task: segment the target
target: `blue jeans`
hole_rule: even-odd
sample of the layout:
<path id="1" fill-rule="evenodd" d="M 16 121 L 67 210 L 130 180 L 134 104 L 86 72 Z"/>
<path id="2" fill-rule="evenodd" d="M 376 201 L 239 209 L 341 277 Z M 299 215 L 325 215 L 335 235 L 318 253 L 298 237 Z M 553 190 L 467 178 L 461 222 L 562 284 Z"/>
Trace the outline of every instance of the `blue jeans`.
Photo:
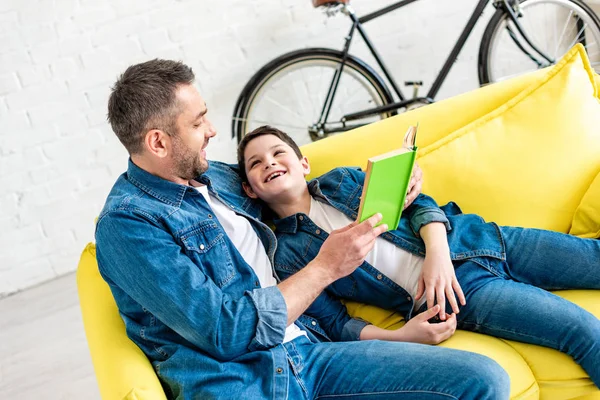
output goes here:
<path id="1" fill-rule="evenodd" d="M 571 289 L 600 289 L 600 240 L 586 239 L 549 231 L 508 227 L 500 227 L 506 246 L 506 261 L 496 263 L 494 267 L 484 267 L 471 260 L 456 265 L 457 278 L 465 294 L 467 303 L 458 314 L 458 328 L 507 339 L 549 347 L 570 355 L 585 370 L 596 385 L 600 388 L 600 319 L 573 303 L 549 292 L 548 290 Z"/>
<path id="2" fill-rule="evenodd" d="M 283 344 L 286 352 L 290 369 L 288 388 L 288 399 L 331 399 L 336 400 L 353 399 L 392 399 L 424 400 L 437 399 L 441 400 L 458 399 L 508 399 L 510 384 L 506 372 L 494 361 L 482 355 L 458 350 L 411 343 L 376 341 L 320 343 L 311 343 L 305 336 Z"/>

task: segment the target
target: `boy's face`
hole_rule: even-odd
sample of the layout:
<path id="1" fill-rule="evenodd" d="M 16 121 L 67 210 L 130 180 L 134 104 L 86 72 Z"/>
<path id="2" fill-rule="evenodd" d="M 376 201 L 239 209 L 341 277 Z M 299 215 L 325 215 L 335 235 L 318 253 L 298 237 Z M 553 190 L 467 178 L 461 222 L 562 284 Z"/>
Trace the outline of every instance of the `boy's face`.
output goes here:
<path id="1" fill-rule="evenodd" d="M 246 174 L 248 179 L 248 184 L 242 184 L 247 195 L 252 198 L 259 198 L 269 204 L 298 199 L 306 188 L 305 176 L 311 171 L 306 156 L 299 159 L 292 148 L 276 136 L 268 134 L 257 137 L 248 143 L 244 153 Z"/>

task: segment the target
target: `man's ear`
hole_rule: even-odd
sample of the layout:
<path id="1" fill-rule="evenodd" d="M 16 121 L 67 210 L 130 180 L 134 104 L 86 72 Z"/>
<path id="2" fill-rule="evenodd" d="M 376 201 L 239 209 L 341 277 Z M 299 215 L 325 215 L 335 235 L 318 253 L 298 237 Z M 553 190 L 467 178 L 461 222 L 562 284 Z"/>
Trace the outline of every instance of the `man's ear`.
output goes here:
<path id="1" fill-rule="evenodd" d="M 157 129 L 152 129 L 147 132 L 144 137 L 144 145 L 147 151 L 152 154 L 161 158 L 165 158 L 172 150 L 172 143 L 171 139 L 164 131 Z"/>
<path id="2" fill-rule="evenodd" d="M 247 196 L 253 199 L 257 199 L 258 197 L 254 192 L 251 186 L 246 182 L 242 182 L 242 186 Z"/>
<path id="3" fill-rule="evenodd" d="M 305 156 L 303 156 L 301 160 L 300 159 L 303 169 L 303 173 L 305 177 L 310 173 L 310 164 L 307 157 Z"/>

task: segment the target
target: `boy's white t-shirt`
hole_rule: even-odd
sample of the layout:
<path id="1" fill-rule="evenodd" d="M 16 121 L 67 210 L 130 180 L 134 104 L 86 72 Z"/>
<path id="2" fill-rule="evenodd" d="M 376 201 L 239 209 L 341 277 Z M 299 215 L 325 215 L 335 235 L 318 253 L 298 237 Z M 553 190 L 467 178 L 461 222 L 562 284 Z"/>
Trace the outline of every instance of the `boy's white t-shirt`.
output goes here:
<path id="1" fill-rule="evenodd" d="M 414 299 L 416 295 L 418 287 L 418 280 L 421 273 L 424 260 L 421 256 L 415 255 L 380 237 L 377 238 L 374 246 L 365 259 L 370 264 L 382 273 L 407 291 Z M 315 200 L 311 195 L 311 203 L 309 217 L 315 224 L 328 233 L 334 230 L 339 229 L 349 224 L 353 221 L 343 213 L 330 205 L 326 203 Z M 424 295 L 420 300 L 415 301 L 414 309 L 417 309 L 427 301 Z"/>
<path id="2" fill-rule="evenodd" d="M 248 220 L 244 217 L 237 214 L 217 198 L 212 196 L 205 185 L 195 187 L 204 197 L 227 234 L 246 262 L 252 267 L 258 278 L 262 288 L 278 285 L 273 275 L 271 264 L 264 247 L 261 241 Z M 283 342 L 288 342 L 302 335 L 307 336 L 306 332 L 293 323 L 286 328 L 286 330 Z"/>

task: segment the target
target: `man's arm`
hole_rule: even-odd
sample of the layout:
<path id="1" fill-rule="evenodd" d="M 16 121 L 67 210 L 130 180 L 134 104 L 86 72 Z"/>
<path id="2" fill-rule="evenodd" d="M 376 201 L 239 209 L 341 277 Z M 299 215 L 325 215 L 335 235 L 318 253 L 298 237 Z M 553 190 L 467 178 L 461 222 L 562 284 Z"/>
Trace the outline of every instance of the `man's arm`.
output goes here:
<path id="1" fill-rule="evenodd" d="M 387 225 L 383 224 L 373 228 L 381 219 L 381 215 L 377 214 L 359 224 L 354 222 L 343 228 L 332 231 L 323 244 L 315 259 L 298 272 L 278 285 L 285 300 L 287 308 L 287 317 L 288 325 L 294 322 L 310 305 L 325 288 L 337 280 L 350 274 L 363 263 L 364 259 L 375 243 L 375 239 L 382 233 L 387 230 Z"/>
<path id="2" fill-rule="evenodd" d="M 103 217 L 98 221 L 96 234 L 98 263 L 101 273 L 110 284 L 117 287 L 159 320 L 202 351 L 219 360 L 227 361 L 253 350 L 267 349 L 282 342 L 287 324 L 286 302 L 277 286 L 247 291 L 239 296 L 234 297 L 224 292 L 187 256 L 169 232 L 143 216 L 127 211 L 118 211 Z"/>

